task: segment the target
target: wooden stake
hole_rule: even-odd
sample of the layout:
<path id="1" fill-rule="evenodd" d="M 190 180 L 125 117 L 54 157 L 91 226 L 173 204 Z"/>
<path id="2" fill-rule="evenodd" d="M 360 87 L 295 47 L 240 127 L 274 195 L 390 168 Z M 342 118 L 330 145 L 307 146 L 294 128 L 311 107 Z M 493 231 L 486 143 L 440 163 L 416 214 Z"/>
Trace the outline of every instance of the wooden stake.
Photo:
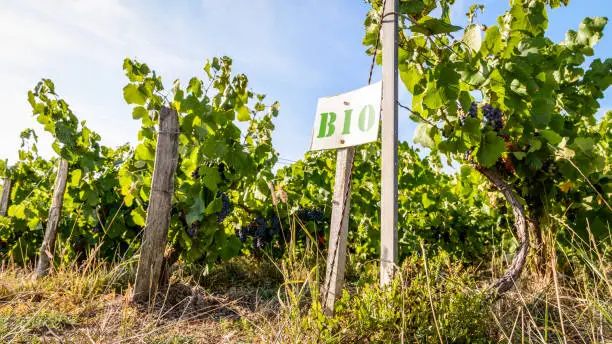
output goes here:
<path id="1" fill-rule="evenodd" d="M 178 137 L 179 131 L 177 111 L 163 106 L 160 112 L 159 129 L 150 197 L 143 240 L 141 248 L 132 300 L 138 302 L 146 302 L 156 293 L 161 273 L 168 230 L 170 224 L 172 200 L 174 189 L 174 177 L 178 160 Z"/>
<path id="2" fill-rule="evenodd" d="M 11 188 L 11 181 L 8 177 L 3 180 L 2 194 L 0 198 L 0 216 L 6 216 L 7 214 L 9 204 Z"/>
<path id="3" fill-rule="evenodd" d="M 57 236 L 57 234 L 66 186 L 69 166 L 68 161 L 61 159 L 59 163 L 58 171 L 56 176 L 52 200 L 43 241 L 40 251 L 36 272 L 36 277 L 38 278 L 48 275 L 50 268 L 50 264 L 53 258 L 53 253 Z"/>
<path id="4" fill-rule="evenodd" d="M 398 213 L 398 108 L 397 100 L 398 96 L 398 71 L 397 62 L 398 58 L 397 37 L 398 22 L 397 18 L 398 0 L 386 0 L 383 17 L 382 32 L 383 79 L 382 122 L 382 147 L 381 158 L 382 162 L 381 175 L 381 260 L 380 281 L 382 286 L 388 285 L 393 279 L 398 257 L 398 233 L 397 229 Z"/>
<path id="5" fill-rule="evenodd" d="M 355 147 L 338 148 L 337 156 L 335 180 L 333 200 L 327 263 L 325 283 L 322 289 L 322 301 L 324 308 L 324 313 L 329 316 L 333 316 L 335 300 L 341 296 L 346 260 L 347 239 L 350 203 L 351 178 L 351 174 L 355 152 Z"/>

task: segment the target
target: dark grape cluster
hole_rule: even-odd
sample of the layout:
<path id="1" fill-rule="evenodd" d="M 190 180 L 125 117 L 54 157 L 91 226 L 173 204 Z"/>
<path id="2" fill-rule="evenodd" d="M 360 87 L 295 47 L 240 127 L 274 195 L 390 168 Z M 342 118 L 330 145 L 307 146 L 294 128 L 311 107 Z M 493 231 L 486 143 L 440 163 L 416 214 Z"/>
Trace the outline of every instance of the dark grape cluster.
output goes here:
<path id="1" fill-rule="evenodd" d="M 280 219 L 277 215 L 273 215 L 269 220 L 260 216 L 251 221 L 246 227 L 236 229 L 235 232 L 241 242 L 245 243 L 248 237 L 253 237 L 253 245 L 254 249 L 261 249 L 268 243 L 272 243 L 274 236 L 280 233 L 282 228 Z"/>
<path id="2" fill-rule="evenodd" d="M 486 103 L 481 106 L 481 110 L 483 114 L 485 122 L 491 126 L 497 133 L 504 127 L 503 114 L 500 110 L 487 103 Z M 460 117 L 460 122 L 463 126 L 465 122 L 465 118 L 469 117 L 474 118 L 478 118 L 478 106 L 476 102 L 472 102 L 469 109 L 465 115 Z"/>
<path id="3" fill-rule="evenodd" d="M 302 221 L 322 221 L 324 217 L 324 213 L 322 211 L 315 209 L 300 209 L 296 214 L 297 217 Z"/>
<path id="4" fill-rule="evenodd" d="M 271 242 L 273 235 L 268 228 L 268 224 L 265 218 L 261 217 L 258 217 L 252 221 L 244 228 L 236 229 L 236 234 L 242 242 L 246 241 L 247 237 L 253 237 L 253 245 L 255 249 L 262 249 L 266 243 Z"/>
<path id="5" fill-rule="evenodd" d="M 235 233 L 241 242 L 246 242 L 249 236 L 253 238 L 253 249 L 258 250 L 264 248 L 266 244 L 273 242 L 274 238 L 281 234 L 285 239 L 289 239 L 289 234 L 283 232 L 283 226 L 280 218 L 275 213 L 272 216 L 266 217 L 259 216 L 253 220 L 245 227 L 235 229 Z M 303 222 L 319 222 L 324 220 L 325 213 L 316 209 L 300 209 L 295 215 Z M 318 241 L 322 244 L 324 243 L 324 233 L 316 231 Z M 296 234 L 302 231 L 302 226 L 295 226 Z"/>
<path id="6" fill-rule="evenodd" d="M 241 228 L 236 228 L 235 230 L 235 234 L 239 239 L 243 244 L 247 239 L 247 230 L 245 230 Z"/>
<path id="7" fill-rule="evenodd" d="M 552 160 L 548 160 L 546 161 L 545 161 L 541 169 L 540 170 L 545 173 L 552 175 L 556 174 L 558 170 L 558 166 L 556 162 Z"/>
<path id="8" fill-rule="evenodd" d="M 280 219 L 277 215 L 273 215 L 271 221 L 270 220 L 269 233 L 272 237 L 273 236 L 279 233 L 281 233 L 282 227 Z"/>
<path id="9" fill-rule="evenodd" d="M 191 177 L 194 179 L 199 179 L 199 167 L 198 167 L 191 173 Z"/>
<path id="10" fill-rule="evenodd" d="M 192 225 L 187 228 L 187 233 L 190 237 L 195 238 L 197 234 L 197 230 L 198 230 L 200 226 L 200 222 L 199 221 L 195 221 Z"/>
<path id="11" fill-rule="evenodd" d="M 231 202 L 229 198 L 226 194 L 222 192 L 218 192 L 217 197 L 220 197 L 222 201 L 222 209 L 217 213 L 218 215 L 217 221 L 218 223 L 222 223 L 229 214 L 230 214 L 233 207 Z"/>
<path id="12" fill-rule="evenodd" d="M 478 116 L 478 108 L 476 102 L 472 102 L 468 111 L 468 116 L 472 117 L 473 118 L 477 118 Z"/>
<path id="13" fill-rule="evenodd" d="M 472 102 L 468 111 L 464 116 L 461 116 L 459 117 L 461 126 L 462 124 L 463 126 L 465 122 L 465 118 L 469 117 L 468 116 L 472 118 L 478 118 L 478 108 L 476 103 L 474 102 Z"/>
<path id="14" fill-rule="evenodd" d="M 503 114 L 499 109 L 495 108 L 489 104 L 485 104 L 480 108 L 483 114 L 486 122 L 492 127 L 494 131 L 498 132 L 504 127 Z"/>

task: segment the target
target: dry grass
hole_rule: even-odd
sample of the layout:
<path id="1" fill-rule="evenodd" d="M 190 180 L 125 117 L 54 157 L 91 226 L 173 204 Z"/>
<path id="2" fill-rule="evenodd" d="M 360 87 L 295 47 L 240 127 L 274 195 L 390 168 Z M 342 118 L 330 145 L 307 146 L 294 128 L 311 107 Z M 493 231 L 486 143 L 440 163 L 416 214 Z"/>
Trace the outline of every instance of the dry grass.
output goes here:
<path id="1" fill-rule="evenodd" d="M 114 265 L 91 261 L 80 267 L 74 264 L 59 268 L 46 278 L 36 280 L 31 269 L 8 264 L 0 266 L 0 343 L 226 343 L 257 342 L 267 343 L 336 342 L 493 342 L 518 343 L 612 343 L 612 294 L 609 255 L 601 247 L 612 247 L 612 242 L 577 241 L 568 246 L 557 245 L 548 257 L 550 271 L 541 277 L 534 269 L 527 269 L 514 289 L 495 302 L 469 307 L 482 301 L 480 297 L 488 281 L 503 269 L 504 262 L 498 258 L 485 268 L 462 268 L 447 258 L 427 257 L 429 263 L 414 255 L 403 264 L 398 277 L 390 290 L 379 290 L 375 285 L 377 271 L 375 262 L 360 268 L 360 280 L 350 280 L 346 286 L 347 292 L 340 302 L 342 308 L 332 320 L 323 316 L 317 298 L 323 265 L 319 254 L 288 252 L 288 257 L 276 262 L 240 258 L 216 267 L 210 271 L 194 266 L 178 266 L 173 272 L 170 286 L 159 292 L 150 305 L 136 305 L 129 302 L 130 284 L 134 276 L 134 259 Z M 471 332 L 460 334 L 463 326 L 471 326 Z"/>
<path id="2" fill-rule="evenodd" d="M 77 269 L 62 269 L 41 280 L 35 280 L 33 271 L 6 265 L 0 271 L 0 343 L 202 343 L 251 342 L 255 339 L 256 325 L 265 317 L 271 317 L 278 312 L 278 304 L 273 299 L 263 300 L 257 294 L 257 290 L 233 288 L 222 294 L 208 292 L 201 287 L 187 281 L 173 280 L 169 287 L 159 293 L 150 305 L 136 305 L 129 302 L 130 287 L 115 284 L 111 289 L 111 282 L 116 280 L 116 271 L 102 267 L 83 276 Z"/>

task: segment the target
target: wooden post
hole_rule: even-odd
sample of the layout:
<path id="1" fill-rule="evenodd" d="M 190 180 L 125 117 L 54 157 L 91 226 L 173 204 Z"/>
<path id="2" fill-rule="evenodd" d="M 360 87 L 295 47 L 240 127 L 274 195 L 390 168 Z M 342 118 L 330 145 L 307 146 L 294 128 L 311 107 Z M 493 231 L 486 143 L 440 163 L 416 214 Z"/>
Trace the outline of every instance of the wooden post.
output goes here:
<path id="1" fill-rule="evenodd" d="M 355 147 L 338 148 L 334 190 L 331 222 L 325 283 L 322 289 L 322 301 L 324 308 L 324 313 L 329 316 L 333 316 L 335 300 L 341 296 L 343 282 L 345 269 L 350 202 L 351 178 L 351 173 L 355 152 Z"/>
<path id="2" fill-rule="evenodd" d="M 3 179 L 2 194 L 0 198 L 0 216 L 6 216 L 9 204 L 11 188 L 11 181 L 9 177 Z"/>
<path id="3" fill-rule="evenodd" d="M 49 273 L 51 260 L 52 260 L 61 212 L 67 180 L 69 166 L 68 161 L 61 159 L 59 163 L 58 171 L 56 176 L 52 200 L 43 241 L 40 251 L 36 272 L 37 279 L 38 278 L 45 276 Z"/>
<path id="4" fill-rule="evenodd" d="M 168 230 L 170 224 L 172 200 L 174 189 L 174 175 L 176 170 L 178 158 L 178 137 L 179 131 L 177 111 L 163 106 L 160 112 L 159 128 L 151 190 L 143 239 L 137 271 L 132 300 L 136 302 L 146 302 L 156 293 L 161 273 Z"/>
<path id="5" fill-rule="evenodd" d="M 398 94 L 398 69 L 397 62 L 398 58 L 397 37 L 398 19 L 397 21 L 398 0 L 386 0 L 383 17 L 382 32 L 383 79 L 382 122 L 382 147 L 381 158 L 382 162 L 381 175 L 381 249 L 380 282 L 382 286 L 388 285 L 393 279 L 398 257 L 398 233 L 397 229 L 398 215 L 398 113 L 398 106 L 397 102 Z"/>

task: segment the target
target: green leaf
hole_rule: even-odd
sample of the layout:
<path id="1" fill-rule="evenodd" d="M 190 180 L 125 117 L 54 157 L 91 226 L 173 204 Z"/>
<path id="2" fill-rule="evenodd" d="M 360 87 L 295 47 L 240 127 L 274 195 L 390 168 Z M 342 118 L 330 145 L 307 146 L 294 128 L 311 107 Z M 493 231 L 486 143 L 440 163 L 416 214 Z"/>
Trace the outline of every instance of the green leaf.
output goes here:
<path id="1" fill-rule="evenodd" d="M 476 155 L 478 163 L 486 167 L 492 167 L 501 156 L 506 149 L 505 141 L 494 132 L 487 132 L 478 148 L 478 151 Z"/>
<path id="2" fill-rule="evenodd" d="M 222 181 L 221 177 L 216 167 L 209 167 L 206 166 L 202 167 L 201 166 L 199 171 L 203 182 L 206 187 L 210 190 L 214 192 L 218 191 L 218 186 Z"/>
<path id="3" fill-rule="evenodd" d="M 26 205 L 23 203 L 16 205 L 11 205 L 8 210 L 8 216 L 17 218 L 18 219 L 22 219 L 22 220 L 26 219 L 25 213 Z"/>
<path id="4" fill-rule="evenodd" d="M 128 207 L 131 207 L 133 203 L 134 197 L 132 194 L 127 194 L 124 198 L 125 205 Z"/>
<path id="5" fill-rule="evenodd" d="M 516 152 L 512 152 L 513 154 L 519 161 L 524 159 L 526 157 L 527 153 L 518 151 Z"/>
<path id="6" fill-rule="evenodd" d="M 417 24 L 411 26 L 410 28 L 413 32 L 420 33 L 426 35 L 434 35 L 439 34 L 450 33 L 461 30 L 461 27 L 452 25 L 443 21 L 439 19 L 428 16 L 425 16 L 419 20 Z"/>
<path id="7" fill-rule="evenodd" d="M 429 208 L 431 205 L 435 205 L 435 202 L 429 199 L 427 195 L 427 193 L 423 193 L 422 196 L 422 200 L 421 200 L 423 205 L 425 209 Z"/>
<path id="8" fill-rule="evenodd" d="M 426 81 L 423 75 L 414 64 L 401 64 L 399 67 L 399 71 L 400 77 L 410 93 L 414 95 L 421 94 L 426 88 Z"/>
<path id="9" fill-rule="evenodd" d="M 586 17 L 580 24 L 578 33 L 576 37 L 576 43 L 590 47 L 595 46 L 603 36 L 603 29 L 605 28 L 608 19 L 605 17 L 598 17 L 590 18 Z"/>
<path id="10" fill-rule="evenodd" d="M 591 153 L 595 144 L 594 140 L 590 138 L 581 137 L 577 137 L 574 141 L 571 146 L 573 148 L 577 148 L 583 152 L 589 154 Z"/>
<path id="11" fill-rule="evenodd" d="M 486 30 L 485 37 L 482 43 L 481 50 L 480 50 L 483 56 L 495 55 L 501 51 L 502 47 L 502 39 L 500 31 L 498 26 L 492 26 Z"/>
<path id="12" fill-rule="evenodd" d="M 221 199 L 222 198 L 217 197 L 213 201 L 209 203 L 204 212 L 207 215 L 209 215 L 217 213 L 221 211 L 223 203 Z"/>
<path id="13" fill-rule="evenodd" d="M 537 155 L 533 154 L 529 154 L 526 159 L 526 162 L 528 166 L 531 170 L 536 171 L 542 168 L 543 164 L 542 161 Z"/>
<path id="14" fill-rule="evenodd" d="M 488 82 L 490 86 L 491 91 L 495 93 L 498 99 L 504 99 L 505 95 L 506 87 L 506 82 L 504 78 L 498 69 L 494 69 L 489 76 Z"/>
<path id="15" fill-rule="evenodd" d="M 534 137 L 530 139 L 530 146 L 529 153 L 534 152 L 542 148 L 542 141 L 538 138 L 536 137 Z"/>
<path id="16" fill-rule="evenodd" d="M 457 109 L 457 100 L 459 96 L 459 82 L 460 76 L 451 65 L 442 64 L 437 66 L 435 70 L 436 78 L 436 87 L 441 99 L 446 106 L 449 113 L 456 113 Z"/>
<path id="17" fill-rule="evenodd" d="M 203 68 L 207 75 L 210 80 L 212 78 L 211 69 L 211 64 L 210 60 L 207 60 L 205 66 Z"/>
<path id="18" fill-rule="evenodd" d="M 40 219 L 36 217 L 32 217 L 28 219 L 27 220 L 27 225 L 30 230 L 36 230 L 37 228 L 40 224 Z"/>
<path id="19" fill-rule="evenodd" d="M 111 239 L 119 238 L 121 235 L 127 231 L 127 228 L 123 222 L 122 219 L 117 219 L 112 223 L 111 227 L 106 229 L 106 235 Z"/>
<path id="20" fill-rule="evenodd" d="M 250 110 L 245 106 L 239 107 L 237 117 L 239 121 L 247 121 L 251 119 L 251 117 Z"/>
<path id="21" fill-rule="evenodd" d="M 424 95 L 423 99 L 423 103 L 427 108 L 432 109 L 439 109 L 444 103 L 438 88 L 433 86 L 435 85 L 430 83 L 430 87 L 429 87 Z"/>
<path id="22" fill-rule="evenodd" d="M 481 127 L 481 122 L 478 118 L 466 117 L 464 123 L 463 127 L 462 125 L 462 130 L 465 135 L 464 137 L 468 147 L 476 145 L 480 142 L 481 138 L 481 132 L 480 125 Z"/>
<path id="23" fill-rule="evenodd" d="M 414 143 L 420 144 L 424 147 L 430 148 L 434 149 L 436 144 L 434 138 L 437 132 L 437 128 L 427 123 L 421 123 L 418 124 L 415 130 L 414 139 Z"/>
<path id="24" fill-rule="evenodd" d="M 146 95 L 140 91 L 138 85 L 134 84 L 129 84 L 124 87 L 123 92 L 124 98 L 128 104 L 131 104 L 144 105 L 146 101 Z"/>
<path id="25" fill-rule="evenodd" d="M 77 187 L 82 177 L 82 170 L 80 169 L 74 169 L 71 173 L 71 185 Z"/>
<path id="26" fill-rule="evenodd" d="M 99 203 L 98 200 L 98 192 L 94 190 L 93 190 L 86 192 L 86 198 L 87 204 L 93 207 L 97 205 Z"/>
<path id="27" fill-rule="evenodd" d="M 463 41 L 472 51 L 477 52 L 481 49 L 482 41 L 481 29 L 480 25 L 473 24 L 466 27 L 464 34 Z"/>
<path id="28" fill-rule="evenodd" d="M 198 196 L 194 198 L 194 202 L 189 209 L 189 211 L 186 215 L 186 221 L 188 225 L 192 225 L 195 221 L 199 221 L 203 219 L 204 211 L 204 204 L 200 196 L 198 194 Z"/>
<path id="29" fill-rule="evenodd" d="M 140 209 L 141 208 L 136 208 L 131 211 L 132 221 L 138 226 L 144 227 L 145 225 L 145 216 Z"/>
<path id="30" fill-rule="evenodd" d="M 202 83 L 199 79 L 194 77 L 195 78 L 190 79 L 188 86 L 186 90 L 191 93 L 195 96 L 199 98 L 203 95 L 202 87 Z"/>
<path id="31" fill-rule="evenodd" d="M 425 7 L 425 4 L 421 1 L 400 1 L 399 4 L 399 9 L 400 13 L 405 13 L 415 15 L 421 14 Z"/>
<path id="32" fill-rule="evenodd" d="M 132 115 L 133 119 L 139 119 L 145 117 L 143 116 L 148 116 L 148 112 L 144 107 L 140 106 L 133 108 Z"/>
<path id="33" fill-rule="evenodd" d="M 459 93 L 459 101 L 462 108 L 465 113 L 467 113 L 467 112 L 471 106 L 473 100 L 469 92 L 464 90 Z"/>
<path id="34" fill-rule="evenodd" d="M 155 152 L 154 150 L 148 142 L 144 142 L 146 143 L 139 144 L 136 148 L 135 153 L 135 157 L 137 160 L 148 161 L 154 161 L 155 157 Z"/>
<path id="35" fill-rule="evenodd" d="M 552 130 L 539 130 L 540 134 L 551 144 L 555 145 L 561 142 L 562 138 L 559 134 Z"/>
<path id="36" fill-rule="evenodd" d="M 518 94 L 523 96 L 527 96 L 528 95 L 527 91 L 527 87 L 523 84 L 517 79 L 513 79 L 510 86 L 512 91 Z"/>
<path id="37" fill-rule="evenodd" d="M 554 99 L 542 97 L 535 97 L 532 102 L 532 120 L 537 129 L 541 129 L 545 128 L 548 124 L 555 106 Z"/>

